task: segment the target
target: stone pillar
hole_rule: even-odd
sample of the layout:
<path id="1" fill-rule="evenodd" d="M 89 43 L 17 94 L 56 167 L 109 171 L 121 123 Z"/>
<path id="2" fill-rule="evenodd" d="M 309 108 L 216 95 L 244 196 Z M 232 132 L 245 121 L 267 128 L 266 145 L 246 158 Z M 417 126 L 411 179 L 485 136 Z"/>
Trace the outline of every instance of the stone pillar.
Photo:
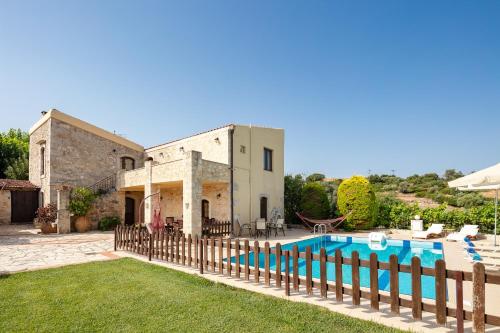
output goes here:
<path id="1" fill-rule="evenodd" d="M 69 186 L 58 186 L 57 189 L 57 229 L 59 234 L 71 233 L 70 213 L 68 208 L 70 199 L 71 190 Z"/>
<path id="2" fill-rule="evenodd" d="M 142 221 L 146 224 L 151 223 L 153 215 L 152 208 L 153 199 L 152 196 L 155 190 L 152 181 L 152 168 L 153 158 L 148 158 L 145 162 L 146 178 L 144 188 L 144 221 Z"/>
<path id="3" fill-rule="evenodd" d="M 188 234 L 201 236 L 202 230 L 201 210 L 202 192 L 202 156 L 201 152 L 194 151 L 190 151 L 186 153 L 185 160 L 183 182 L 183 230 L 185 234 Z"/>

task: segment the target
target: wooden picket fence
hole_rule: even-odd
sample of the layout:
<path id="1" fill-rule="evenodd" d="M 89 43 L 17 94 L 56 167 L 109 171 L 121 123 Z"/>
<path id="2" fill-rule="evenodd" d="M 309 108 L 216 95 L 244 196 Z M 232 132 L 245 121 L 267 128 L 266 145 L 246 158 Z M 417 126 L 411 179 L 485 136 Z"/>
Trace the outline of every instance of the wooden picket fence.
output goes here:
<path id="1" fill-rule="evenodd" d="M 231 221 L 221 221 L 217 220 L 213 219 L 215 220 L 208 220 L 202 224 L 202 235 L 205 236 L 205 235 L 211 237 L 226 236 L 230 236 L 232 231 L 232 225 Z"/>
<path id="2" fill-rule="evenodd" d="M 413 257 L 410 265 L 399 265 L 397 255 L 391 255 L 389 262 L 379 262 L 376 254 L 372 253 L 369 260 L 360 260 L 358 251 L 353 252 L 351 258 L 342 257 L 341 251 L 337 249 L 334 256 L 327 256 L 325 248 L 321 248 L 319 254 L 313 254 L 310 246 L 300 253 L 295 245 L 291 251 L 282 249 L 279 242 L 272 249 L 267 241 L 263 247 L 255 240 L 252 247 L 249 241 L 221 237 L 194 237 L 180 233 L 156 232 L 150 235 L 145 228 L 119 225 L 115 230 L 115 250 L 124 250 L 147 256 L 149 260 L 156 259 L 196 268 L 200 273 L 209 272 L 237 278 L 270 286 L 273 279 L 275 288 L 283 288 L 287 296 L 303 287 L 307 295 L 312 295 L 315 288 L 322 298 L 327 298 L 330 293 L 334 293 L 336 301 L 343 302 L 345 294 L 351 296 L 353 305 L 361 305 L 361 299 L 369 300 L 371 309 L 378 310 L 380 303 L 390 304 L 391 313 L 400 314 L 400 307 L 411 308 L 413 319 L 421 320 L 423 311 L 433 313 L 438 324 L 445 325 L 448 317 L 456 318 L 457 332 L 464 332 L 464 320 L 472 320 L 472 325 L 475 332 L 485 332 L 485 324 L 500 326 L 500 317 L 485 313 L 485 284 L 500 284 L 500 275 L 486 273 L 484 265 L 480 263 L 473 264 L 473 273 L 446 269 L 445 261 L 437 260 L 434 268 L 422 267 L 418 257 Z M 411 298 L 401 298 L 399 292 L 398 272 L 411 273 L 412 293 Z M 435 301 L 422 299 L 422 276 L 431 276 L 435 278 Z M 463 281 L 472 281 L 473 297 L 472 311 L 463 309 Z M 378 270 L 390 271 L 390 292 L 381 294 L 378 285 Z M 452 308 L 447 305 L 446 284 L 447 279 L 455 280 L 456 307 Z M 362 288 L 360 284 L 360 267 L 368 267 L 370 272 L 370 288 Z M 352 272 L 352 285 L 345 285 L 342 281 L 342 265 L 350 265 Z M 327 280 L 327 262 L 334 263 L 336 281 Z M 320 269 L 320 279 L 312 278 L 312 261 L 319 261 Z M 305 259 L 306 275 L 300 277 L 298 265 L 299 258 Z M 276 255 L 276 270 L 270 270 L 270 254 Z M 260 255 L 261 251 L 264 255 L 264 268 L 260 268 Z M 250 252 L 254 253 L 254 263 L 249 262 Z M 235 257 L 235 263 L 224 260 L 231 257 Z M 241 263 L 240 255 L 245 259 Z"/>

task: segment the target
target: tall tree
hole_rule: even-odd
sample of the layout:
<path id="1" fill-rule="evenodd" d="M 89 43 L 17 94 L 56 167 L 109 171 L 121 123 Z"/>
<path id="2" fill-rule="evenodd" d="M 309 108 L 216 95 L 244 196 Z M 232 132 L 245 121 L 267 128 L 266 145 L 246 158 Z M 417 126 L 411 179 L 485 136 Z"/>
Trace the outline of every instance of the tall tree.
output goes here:
<path id="1" fill-rule="evenodd" d="M 7 178 L 28 179 L 28 170 L 27 165 L 29 149 L 29 134 L 19 129 L 10 129 L 9 131 L 0 133 L 0 178 Z M 6 171 L 10 167 L 9 172 Z M 24 170 L 24 172 L 20 172 L 20 170 Z"/>

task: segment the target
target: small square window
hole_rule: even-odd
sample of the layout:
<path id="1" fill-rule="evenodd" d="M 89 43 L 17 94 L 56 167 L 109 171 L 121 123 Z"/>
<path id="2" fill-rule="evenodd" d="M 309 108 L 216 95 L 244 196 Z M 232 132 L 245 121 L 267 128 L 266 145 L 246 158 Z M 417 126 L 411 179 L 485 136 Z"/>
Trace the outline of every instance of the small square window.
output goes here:
<path id="1" fill-rule="evenodd" d="M 264 170 L 268 171 L 272 171 L 272 164 L 273 152 L 271 149 L 265 148 L 264 149 Z"/>
<path id="2" fill-rule="evenodd" d="M 244 154 L 246 153 L 246 146 L 242 145 L 240 147 L 240 152 Z"/>

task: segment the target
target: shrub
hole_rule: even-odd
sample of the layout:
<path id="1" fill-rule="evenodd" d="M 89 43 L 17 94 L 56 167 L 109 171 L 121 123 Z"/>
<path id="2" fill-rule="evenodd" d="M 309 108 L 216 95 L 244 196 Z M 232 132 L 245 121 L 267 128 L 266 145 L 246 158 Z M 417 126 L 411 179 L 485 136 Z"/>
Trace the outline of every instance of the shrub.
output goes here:
<path id="1" fill-rule="evenodd" d="M 44 207 L 39 207 L 36 212 L 37 220 L 40 223 L 47 224 L 56 222 L 57 216 L 57 207 L 55 204 L 51 203 L 52 204 L 49 204 Z"/>
<path id="2" fill-rule="evenodd" d="M 321 219 L 328 218 L 331 209 L 326 191 L 322 185 L 318 183 L 306 183 L 302 189 L 301 210 L 304 215 L 311 218 L 316 219 Z"/>
<path id="3" fill-rule="evenodd" d="M 376 221 L 377 213 L 377 205 L 374 192 L 371 185 L 367 179 L 361 176 L 354 176 L 345 180 L 340 184 L 337 195 L 338 199 L 338 205 L 340 212 L 344 215 L 349 214 L 347 221 L 344 225 L 347 229 L 366 229 L 372 227 Z"/>
<path id="4" fill-rule="evenodd" d="M 286 175 L 284 179 L 284 192 L 285 198 L 284 205 L 285 215 L 285 219 L 287 223 L 300 223 L 295 213 L 301 211 L 302 189 L 304 185 L 304 181 L 301 175 Z"/>
<path id="5" fill-rule="evenodd" d="M 74 189 L 71 195 L 70 203 L 69 204 L 69 208 L 70 212 L 77 216 L 86 216 L 91 208 L 92 204 L 95 199 L 95 195 L 90 189 L 82 187 Z"/>
<path id="6" fill-rule="evenodd" d="M 314 173 L 306 177 L 306 181 L 308 182 L 312 182 L 321 181 L 324 179 L 325 179 L 325 175 L 320 173 Z"/>
<path id="7" fill-rule="evenodd" d="M 102 231 L 114 230 L 114 229 L 117 225 L 121 224 L 121 219 L 117 216 L 107 216 L 102 218 L 101 218 L 98 224 L 98 229 Z"/>

